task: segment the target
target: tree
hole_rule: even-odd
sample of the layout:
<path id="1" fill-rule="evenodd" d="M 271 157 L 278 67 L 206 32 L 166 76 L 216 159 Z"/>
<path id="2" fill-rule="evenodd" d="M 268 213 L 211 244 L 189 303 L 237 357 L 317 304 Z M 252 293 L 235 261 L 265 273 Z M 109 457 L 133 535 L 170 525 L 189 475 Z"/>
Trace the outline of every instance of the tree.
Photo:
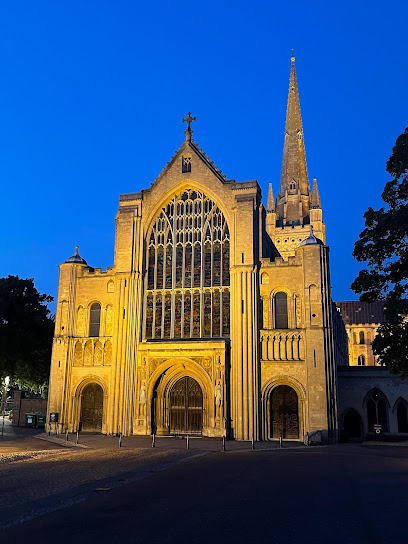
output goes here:
<path id="1" fill-rule="evenodd" d="M 359 294 L 362 301 L 371 302 L 378 300 L 385 300 L 385 314 L 387 322 L 380 326 L 373 343 L 373 351 L 378 356 L 380 363 L 386 365 L 390 371 L 403 377 L 408 377 L 408 127 L 397 139 L 390 158 L 387 163 L 386 169 L 393 179 L 386 184 L 382 196 L 386 206 L 374 211 L 370 206 L 364 215 L 366 228 L 361 232 L 359 239 L 355 244 L 353 255 L 360 262 L 367 262 L 367 269 L 361 271 L 350 287 Z"/>
<path id="2" fill-rule="evenodd" d="M 34 286 L 33 279 L 21 279 L 17 276 L 9 276 L 5 278 L 0 278 L 0 379 L 10 376 L 10 385 L 16 385 L 36 392 L 43 393 L 47 386 L 50 368 L 54 321 L 47 306 L 54 298 L 45 294 L 40 294 Z"/>

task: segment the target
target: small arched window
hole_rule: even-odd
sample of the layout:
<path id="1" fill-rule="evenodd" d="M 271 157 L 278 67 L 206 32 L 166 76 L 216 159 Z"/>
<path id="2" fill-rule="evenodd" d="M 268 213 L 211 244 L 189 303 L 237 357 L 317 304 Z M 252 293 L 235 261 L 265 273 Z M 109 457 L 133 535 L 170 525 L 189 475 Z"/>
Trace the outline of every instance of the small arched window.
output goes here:
<path id="1" fill-rule="evenodd" d="M 98 303 L 96 303 L 91 306 L 90 311 L 89 332 L 89 336 L 92 337 L 98 337 L 99 335 L 100 329 L 100 325 L 101 305 Z"/>
<path id="2" fill-rule="evenodd" d="M 290 181 L 289 188 L 289 189 L 293 191 L 294 190 L 296 189 L 296 184 L 293 180 L 291 183 Z"/>
<path id="3" fill-rule="evenodd" d="M 261 278 L 261 284 L 264 285 L 268 285 L 269 283 L 269 275 L 266 273 L 262 273 Z"/>
<path id="4" fill-rule="evenodd" d="M 365 344 L 365 336 L 363 331 L 360 331 L 359 336 L 359 343 L 361 344 Z"/>
<path id="5" fill-rule="evenodd" d="M 358 366 L 365 366 L 365 359 L 364 355 L 359 355 L 358 358 Z"/>
<path id="6" fill-rule="evenodd" d="M 286 293 L 282 292 L 277 292 L 274 298 L 275 304 L 275 328 L 280 329 L 288 329 L 288 312 L 287 297 Z"/>

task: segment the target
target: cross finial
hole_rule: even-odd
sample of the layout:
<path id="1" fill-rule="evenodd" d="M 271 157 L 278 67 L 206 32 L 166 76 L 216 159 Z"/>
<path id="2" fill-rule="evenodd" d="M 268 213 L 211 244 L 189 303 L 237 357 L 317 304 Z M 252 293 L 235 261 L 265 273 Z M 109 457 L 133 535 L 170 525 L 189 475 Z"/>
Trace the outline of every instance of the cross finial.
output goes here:
<path id="1" fill-rule="evenodd" d="M 188 112 L 188 113 L 187 117 L 182 119 L 182 122 L 186 122 L 187 124 L 187 128 L 185 132 L 187 141 L 191 141 L 191 136 L 193 132 L 193 131 L 191 128 L 191 123 L 192 121 L 196 121 L 196 117 L 191 117 L 191 112 Z"/>

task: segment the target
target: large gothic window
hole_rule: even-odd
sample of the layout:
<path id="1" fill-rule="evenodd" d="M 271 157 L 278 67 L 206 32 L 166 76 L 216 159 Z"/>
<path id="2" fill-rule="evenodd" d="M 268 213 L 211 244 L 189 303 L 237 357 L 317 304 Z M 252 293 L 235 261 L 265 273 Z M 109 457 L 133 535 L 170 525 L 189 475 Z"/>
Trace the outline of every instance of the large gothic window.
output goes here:
<path id="1" fill-rule="evenodd" d="M 147 269 L 147 281 L 145 299 L 145 335 L 146 339 L 175 338 L 228 337 L 230 333 L 230 239 L 228 226 L 225 217 L 216 203 L 199 191 L 190 189 L 174 197 L 160 212 L 148 236 Z"/>

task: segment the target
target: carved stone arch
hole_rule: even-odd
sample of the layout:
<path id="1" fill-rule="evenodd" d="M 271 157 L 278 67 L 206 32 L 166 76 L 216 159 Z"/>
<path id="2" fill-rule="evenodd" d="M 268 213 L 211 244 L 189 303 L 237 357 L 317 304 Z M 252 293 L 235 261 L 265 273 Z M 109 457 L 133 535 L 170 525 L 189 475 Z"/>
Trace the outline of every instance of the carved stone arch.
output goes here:
<path id="1" fill-rule="evenodd" d="M 271 317 L 270 324 L 272 328 L 293 328 L 293 314 L 291 306 L 291 294 L 290 290 L 286 287 L 282 286 L 277 286 L 271 291 L 270 296 L 271 303 L 270 305 Z M 284 293 L 286 296 L 286 315 L 287 327 L 277 327 L 277 322 L 276 305 L 275 301 L 277 296 L 280 293 Z"/>
<path id="2" fill-rule="evenodd" d="M 100 430 L 104 432 L 106 420 L 107 407 L 108 389 L 106 382 L 96 374 L 89 374 L 79 382 L 74 391 L 72 409 L 72 417 L 70 425 L 72 432 L 78 430 L 81 416 L 81 407 L 83 399 L 83 395 L 86 390 L 86 387 L 95 384 L 101 387 L 103 395 L 102 410 L 102 426 Z"/>
<path id="3" fill-rule="evenodd" d="M 107 283 L 107 293 L 114 293 L 114 282 L 111 278 Z"/>
<path id="4" fill-rule="evenodd" d="M 213 386 L 209 376 L 203 368 L 198 363 L 187 358 L 180 359 L 176 358 L 172 358 L 159 365 L 151 377 L 148 392 L 148 402 L 151 407 L 150 414 L 150 424 L 153 432 L 160 434 L 169 434 L 170 414 L 169 410 L 170 404 L 170 396 L 173 386 L 182 378 L 188 377 L 193 379 L 201 387 L 203 402 L 203 428 L 210 427 L 210 415 L 213 409 Z"/>
<path id="5" fill-rule="evenodd" d="M 271 416 L 271 400 L 273 392 L 278 386 L 287 386 L 295 391 L 298 401 L 298 417 L 299 433 L 298 440 L 304 440 L 306 416 L 305 412 L 306 394 L 306 390 L 299 380 L 287 375 L 281 375 L 273 378 L 264 385 L 261 392 L 262 412 L 262 432 L 264 440 L 270 440 L 272 435 L 271 431 L 272 427 Z"/>
<path id="6" fill-rule="evenodd" d="M 105 314 L 104 336 L 112 336 L 113 332 L 113 306 L 112 304 L 108 304 L 105 308 L 104 314 Z"/>
<path id="7" fill-rule="evenodd" d="M 76 336 L 82 337 L 85 336 L 85 315 L 86 311 L 83 305 L 79 305 L 77 308 L 76 313 L 76 325 L 75 323 Z"/>
<path id="8" fill-rule="evenodd" d="M 386 403 L 388 408 L 389 408 L 390 410 L 391 406 L 387 397 L 383 392 L 382 390 L 377 387 L 374 387 L 368 391 L 365 396 L 363 400 L 362 406 L 365 408 L 367 402 L 372 394 L 372 393 L 377 392 L 383 399 Z"/>
<path id="9" fill-rule="evenodd" d="M 174 195 L 182 193 L 187 190 L 196 190 L 203 193 L 217 204 L 227 220 L 227 224 L 232 225 L 233 223 L 233 216 L 230 209 L 224 205 L 222 197 L 215 192 L 209 187 L 196 180 L 183 179 L 180 183 L 173 185 L 156 204 L 146 218 L 146 227 L 145 234 L 150 236 L 153 224 L 157 216 L 160 212 L 161 208 L 165 207 L 174 197 Z M 228 232 L 232 232 L 230 228 Z"/>

